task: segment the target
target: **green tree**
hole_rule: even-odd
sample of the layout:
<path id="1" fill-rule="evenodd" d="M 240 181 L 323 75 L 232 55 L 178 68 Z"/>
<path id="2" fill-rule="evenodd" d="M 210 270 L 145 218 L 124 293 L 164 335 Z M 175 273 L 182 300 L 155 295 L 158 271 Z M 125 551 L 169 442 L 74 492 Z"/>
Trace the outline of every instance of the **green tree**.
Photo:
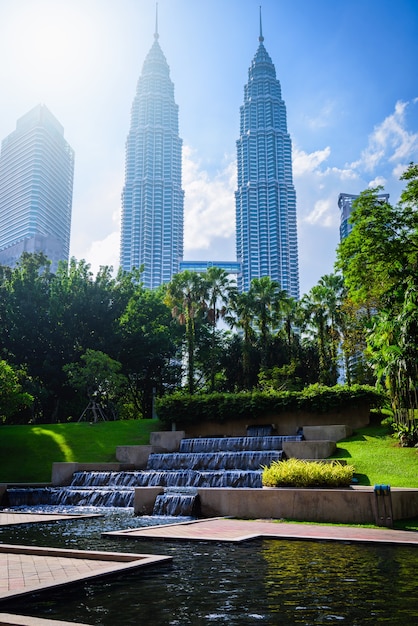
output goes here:
<path id="1" fill-rule="evenodd" d="M 196 323 L 198 318 L 202 316 L 207 309 L 207 305 L 205 301 L 206 291 L 206 283 L 204 278 L 199 274 L 187 270 L 174 276 L 172 280 L 167 286 L 167 290 L 165 298 L 165 302 L 171 310 L 173 318 L 185 327 L 186 352 L 187 368 L 187 385 L 189 393 L 193 394 L 195 390 L 195 361 L 196 339 Z"/>
<path id="2" fill-rule="evenodd" d="M 4 360 L 0 360 L 0 422 L 6 422 L 13 421 L 20 411 L 31 406 L 33 402 L 33 397 L 29 394 L 23 391 L 19 379 L 19 373 L 14 370 L 11 365 Z"/>
<path id="3" fill-rule="evenodd" d="M 370 358 L 379 380 L 384 381 L 388 389 L 396 422 L 405 425 L 405 421 L 411 423 L 417 406 L 414 391 L 418 383 L 418 375 L 415 369 L 415 362 L 417 353 L 416 314 L 416 287 L 418 271 L 418 166 L 412 163 L 400 179 L 407 182 L 396 207 L 377 198 L 380 188 L 363 192 L 354 204 L 354 210 L 351 217 L 352 229 L 347 238 L 341 242 L 337 251 L 337 266 L 342 270 L 349 297 L 354 301 L 362 302 L 367 311 L 367 325 L 372 328 L 367 337 Z"/>
<path id="4" fill-rule="evenodd" d="M 258 359 L 258 355 L 256 356 L 254 348 L 255 344 L 255 331 L 253 325 L 253 303 L 252 294 L 248 292 L 239 293 L 235 292 L 231 294 L 229 306 L 229 311 L 225 319 L 228 324 L 231 328 L 236 328 L 242 335 L 242 341 L 240 342 L 242 349 L 242 381 L 243 389 L 251 389 L 256 384 L 259 367 L 259 363 L 257 362 L 255 378 L 252 374 L 255 364 Z"/>
<path id="5" fill-rule="evenodd" d="M 249 293 L 249 300 L 253 320 L 252 323 L 258 331 L 261 357 L 261 366 L 264 367 L 268 366 L 268 359 L 269 345 L 275 331 L 277 331 L 281 323 L 280 316 L 281 301 L 285 296 L 285 292 L 280 289 L 280 285 L 268 276 L 258 278 L 254 278 L 251 282 Z"/>
<path id="6" fill-rule="evenodd" d="M 122 394 L 126 386 L 126 380 L 122 373 L 122 364 L 100 351 L 87 349 L 85 353 L 81 355 L 79 362 L 68 364 L 63 367 L 64 371 L 68 377 L 69 384 L 88 398 L 89 404 L 87 408 L 92 410 L 96 422 L 99 415 L 106 419 L 110 417 L 114 418 L 115 414 L 113 408 L 114 404 Z"/>
<path id="7" fill-rule="evenodd" d="M 214 391 L 217 366 L 219 362 L 220 350 L 221 341 L 218 341 L 217 332 L 217 324 L 219 320 L 225 318 L 231 294 L 234 290 L 234 286 L 226 271 L 218 267 L 213 266 L 208 269 L 205 276 L 206 285 L 207 319 L 211 328 L 210 355 L 209 354 L 210 372 L 210 391 Z"/>
<path id="8" fill-rule="evenodd" d="M 120 359 L 123 363 L 123 367 L 128 379 L 130 395 L 137 414 L 150 419 L 153 415 L 153 401 L 156 393 L 162 394 L 166 388 L 179 385 L 180 378 L 176 364 L 177 360 L 178 345 L 180 340 L 179 327 L 175 325 L 170 310 L 164 302 L 165 290 L 164 286 L 154 291 L 139 286 L 131 297 L 124 312 L 119 321 L 119 332 L 121 343 Z"/>
<path id="9" fill-rule="evenodd" d="M 339 360 L 338 349 L 341 341 L 342 315 L 341 310 L 344 286 L 342 277 L 335 275 L 326 275 L 301 299 L 301 309 L 303 317 L 303 330 L 316 337 L 318 349 L 320 370 L 319 379 L 320 383 L 331 386 L 336 384 L 338 376 L 338 364 Z"/>

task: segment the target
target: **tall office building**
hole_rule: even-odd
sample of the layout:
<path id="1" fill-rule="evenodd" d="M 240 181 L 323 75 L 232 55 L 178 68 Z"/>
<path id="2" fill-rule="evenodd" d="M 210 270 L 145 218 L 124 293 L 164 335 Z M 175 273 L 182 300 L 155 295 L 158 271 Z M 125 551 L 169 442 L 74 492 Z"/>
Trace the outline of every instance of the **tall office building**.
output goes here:
<path id="1" fill-rule="evenodd" d="M 63 127 L 44 105 L 38 105 L 17 121 L 16 130 L 4 139 L 1 146 L 0 163 L 0 264 L 14 266 L 23 252 L 35 253 L 42 252 L 51 260 L 51 270 L 55 271 L 60 260 L 68 261 L 69 254 L 74 164 L 74 152 L 65 139 Z"/>
<path id="2" fill-rule="evenodd" d="M 252 279 L 267 276 L 278 282 L 288 295 L 299 299 L 299 283 L 296 208 L 296 196 L 293 184 L 291 139 L 287 130 L 286 109 L 281 93 L 281 87 L 272 61 L 265 48 L 260 13 L 260 25 L 259 46 L 248 72 L 248 81 L 244 88 L 244 103 L 240 109 L 240 137 L 237 142 L 237 164 L 238 178 L 236 196 L 236 236 L 237 260 L 242 266 L 237 278 L 240 292 L 248 291 Z"/>
<path id="3" fill-rule="evenodd" d="M 338 199 L 338 205 L 340 209 L 340 240 L 342 240 L 348 236 L 352 229 L 352 226 L 349 220 L 353 209 L 353 203 L 359 196 L 354 194 L 340 193 Z M 389 194 L 378 194 L 377 198 L 381 203 L 385 203 L 389 201 Z"/>
<path id="4" fill-rule="evenodd" d="M 173 275 L 179 272 L 179 265 L 183 255 L 183 216 L 184 192 L 181 187 L 182 145 L 178 129 L 178 108 L 174 99 L 174 86 L 170 78 L 169 67 L 158 41 L 158 27 L 157 24 L 153 44 L 144 62 L 132 107 L 130 129 L 126 145 L 125 183 L 122 195 L 122 218 L 120 264 L 127 271 L 144 265 L 143 282 L 146 287 L 153 288 L 170 281 Z"/>

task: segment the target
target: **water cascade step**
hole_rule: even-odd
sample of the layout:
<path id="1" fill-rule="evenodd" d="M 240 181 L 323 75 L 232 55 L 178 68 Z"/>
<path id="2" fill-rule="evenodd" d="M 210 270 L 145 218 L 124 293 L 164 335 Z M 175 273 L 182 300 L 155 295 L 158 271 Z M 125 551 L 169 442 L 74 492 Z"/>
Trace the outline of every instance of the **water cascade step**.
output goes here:
<path id="1" fill-rule="evenodd" d="M 179 493 L 178 489 L 208 487 L 261 488 L 262 467 L 282 458 L 282 441 L 302 441 L 302 435 L 281 437 L 272 435 L 258 436 L 185 439 L 181 441 L 179 452 L 150 454 L 146 470 L 124 471 L 93 471 L 75 472 L 71 484 L 65 487 L 27 488 L 9 488 L 7 492 L 8 504 L 12 506 L 44 505 L 133 507 L 135 487 L 147 487 L 177 488 L 177 496 L 167 493 L 167 500 L 171 499 L 170 507 L 176 507 L 174 500 L 190 494 Z"/>
<path id="2" fill-rule="evenodd" d="M 199 517 L 199 497 L 196 489 L 190 488 L 182 488 L 176 487 L 174 488 L 166 488 L 163 494 L 157 496 L 154 506 L 153 513 L 154 516 L 189 517 Z"/>

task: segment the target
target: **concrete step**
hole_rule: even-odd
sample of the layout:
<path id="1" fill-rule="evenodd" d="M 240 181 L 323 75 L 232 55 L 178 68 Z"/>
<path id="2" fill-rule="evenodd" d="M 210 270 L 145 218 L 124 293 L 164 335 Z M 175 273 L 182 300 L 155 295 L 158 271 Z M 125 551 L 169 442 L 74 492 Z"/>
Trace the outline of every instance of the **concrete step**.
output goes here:
<path id="1" fill-rule="evenodd" d="M 309 441 L 324 440 L 330 440 L 336 442 L 351 436 L 353 431 L 350 426 L 339 424 L 335 425 L 329 425 L 307 426 L 303 426 L 303 433 L 305 440 Z"/>
<path id="2" fill-rule="evenodd" d="M 321 459 L 326 458 L 334 454 L 336 449 L 336 445 L 335 441 L 329 440 L 314 440 L 308 441 L 283 442 L 283 453 L 286 458 L 311 459 Z"/>

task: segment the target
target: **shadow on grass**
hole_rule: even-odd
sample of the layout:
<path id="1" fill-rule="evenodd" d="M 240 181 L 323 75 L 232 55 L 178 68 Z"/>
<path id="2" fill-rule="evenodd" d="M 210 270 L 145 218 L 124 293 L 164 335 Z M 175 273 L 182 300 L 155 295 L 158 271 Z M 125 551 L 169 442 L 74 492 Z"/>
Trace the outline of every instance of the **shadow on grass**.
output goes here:
<path id="1" fill-rule="evenodd" d="M 371 484 L 370 480 L 366 474 L 356 473 L 355 472 L 353 477 L 355 481 L 354 485 L 366 486 L 370 486 Z"/>
<path id="2" fill-rule="evenodd" d="M 335 459 L 347 458 L 351 458 L 352 456 L 350 452 L 346 449 L 345 448 L 337 447 L 336 451 L 335 452 L 330 458 Z"/>

